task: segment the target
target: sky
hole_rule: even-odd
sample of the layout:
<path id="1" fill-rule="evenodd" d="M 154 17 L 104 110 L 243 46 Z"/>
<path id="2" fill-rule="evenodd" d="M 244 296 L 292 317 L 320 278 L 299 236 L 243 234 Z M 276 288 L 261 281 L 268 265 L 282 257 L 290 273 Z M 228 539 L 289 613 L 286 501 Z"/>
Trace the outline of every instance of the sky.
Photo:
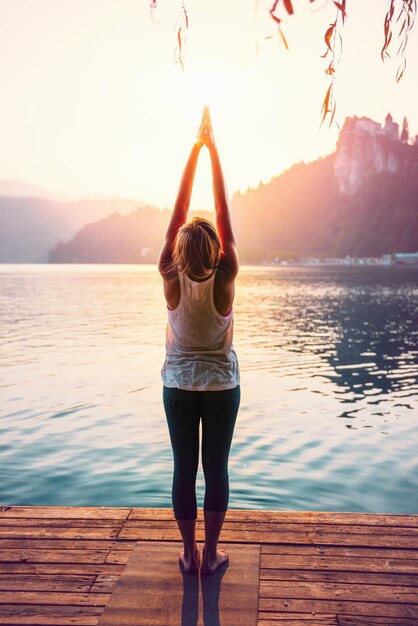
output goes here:
<path id="1" fill-rule="evenodd" d="M 210 106 L 215 138 L 222 163 L 229 195 L 267 182 L 298 161 L 309 162 L 334 151 L 339 133 L 337 125 L 320 127 L 320 111 L 327 87 L 324 33 L 337 14 L 333 1 L 294 0 L 295 15 L 284 17 L 283 28 L 289 47 L 287 51 L 268 12 L 271 0 L 184 0 L 189 19 L 184 71 L 176 60 L 177 28 L 182 4 L 177 0 L 159 0 L 157 8 L 151 13 L 148 0 L 0 0 L 0 179 L 14 178 L 54 191 L 78 197 L 121 196 L 162 207 L 173 207 L 181 175 L 199 126 L 204 103 Z M 388 3 L 383 0 L 347 0 L 347 18 L 340 30 L 343 41 L 342 55 L 336 67 L 334 92 L 337 105 L 335 118 L 341 128 L 347 116 L 366 116 L 382 124 L 388 111 L 400 125 L 407 115 L 411 135 L 418 134 L 418 22 L 408 39 L 406 72 L 400 82 L 396 84 L 396 44 L 389 61 L 382 64 L 380 53 L 383 43 L 383 22 Z M 210 162 L 206 149 L 200 153 L 191 206 L 195 209 L 213 209 Z"/>

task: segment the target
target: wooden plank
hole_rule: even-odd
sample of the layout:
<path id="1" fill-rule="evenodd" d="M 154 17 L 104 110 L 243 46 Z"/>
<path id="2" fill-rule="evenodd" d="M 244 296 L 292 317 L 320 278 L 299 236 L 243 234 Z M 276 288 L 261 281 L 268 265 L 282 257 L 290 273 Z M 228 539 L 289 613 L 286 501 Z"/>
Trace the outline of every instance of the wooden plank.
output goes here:
<path id="1" fill-rule="evenodd" d="M 0 527 L 0 537 L 5 538 L 35 537 L 40 538 L 59 538 L 78 539 L 91 538 L 116 539 L 120 529 L 119 527 L 92 527 L 82 528 L 66 526 L 59 527 L 55 526 L 40 527 L 33 526 L 29 527 Z M 155 531 L 161 533 L 166 531 Z M 150 528 L 148 532 L 153 532 Z"/>
<path id="2" fill-rule="evenodd" d="M 133 552 L 132 550 L 111 550 L 106 558 L 105 562 L 107 563 L 126 564 L 131 556 Z"/>
<path id="3" fill-rule="evenodd" d="M 267 522 L 251 521 L 253 522 L 232 522 L 226 519 L 223 525 L 223 532 L 230 531 L 235 532 L 247 531 L 252 533 L 257 532 L 262 532 L 269 533 L 273 532 L 306 533 L 331 533 L 336 534 L 348 532 L 347 525 L 332 523 L 324 524 L 308 522 L 304 524 L 296 523 L 278 523 L 273 521 Z M 389 526 L 350 524 L 349 529 L 350 534 L 380 535 L 401 535 L 418 537 L 418 527 L 404 526 Z M 169 530 L 176 530 L 177 526 L 175 522 L 153 520 L 155 521 L 130 519 L 123 523 L 124 530 L 130 529 L 155 528 L 165 528 Z M 204 521 L 196 521 L 196 530 L 204 531 Z"/>
<path id="4" fill-rule="evenodd" d="M 0 517 L 7 517 L 34 518 L 40 519 L 47 518 L 81 519 L 85 518 L 100 519 L 110 519 L 123 520 L 128 518 L 132 508 L 116 507 L 79 507 L 75 506 L 65 507 L 52 506 L 48 507 L 42 506 L 2 506 L 0 509 Z"/>
<path id="5" fill-rule="evenodd" d="M 29 518 L 5 518 L 0 516 L 0 531 L 3 527 L 10 528 L 23 529 L 27 527 L 30 528 L 57 527 L 86 528 L 113 528 L 118 529 L 122 527 L 125 522 L 123 521 L 108 519 L 63 519 L 43 518 L 39 519 Z M 155 525 L 158 522 L 147 522 Z M 168 521 L 163 523 L 167 525 Z"/>
<path id="6" fill-rule="evenodd" d="M 11 562 L 9 561 L 28 562 L 55 562 L 59 563 L 63 562 L 90 563 L 104 563 L 109 552 L 105 550 L 26 550 L 13 549 L 9 550 L 0 550 L 0 561 Z M 117 553 L 118 551 L 112 551 Z"/>
<path id="7" fill-rule="evenodd" d="M 392 602 L 388 603 L 378 602 L 357 602 L 334 600 L 322 599 L 264 598 L 259 598 L 259 611 L 266 611 L 285 612 L 285 611 L 306 613 L 314 611 L 317 613 L 334 613 L 339 617 L 344 614 L 355 615 L 389 617 L 401 617 L 405 618 L 418 619 L 418 605 L 405 604 Z"/>
<path id="8" fill-rule="evenodd" d="M 359 546 L 394 547 L 401 547 L 418 549 L 418 536 L 410 536 L 388 535 L 379 534 L 375 535 L 353 534 L 346 532 L 338 534 L 320 533 L 307 533 L 303 531 L 294 533 L 286 532 L 260 532 L 240 531 L 234 532 L 222 529 L 222 540 L 231 543 L 251 543 L 255 544 L 270 543 L 305 544 L 309 545 L 316 544 Z M 119 534 L 119 539 L 146 540 L 151 529 L 146 529 L 127 527 L 123 527 Z M 174 528 L 163 532 L 161 539 L 169 541 L 179 540 L 179 530 Z M 198 542 L 204 541 L 204 532 L 196 529 L 196 538 Z"/>
<path id="9" fill-rule="evenodd" d="M 258 626 L 288 626 L 291 624 L 297 626 L 313 626 L 316 619 L 336 619 L 338 626 L 380 626 L 384 625 L 389 626 L 418 626 L 418 621 L 412 618 L 392 617 L 388 618 L 384 617 L 366 616 L 340 615 L 336 616 L 312 613 L 291 613 L 264 612 L 260 611 L 258 618 Z"/>
<path id="10" fill-rule="evenodd" d="M 60 614 L 50 615 L 42 615 L 34 615 L 6 617 L 4 619 L 0 614 L 0 626 L 96 626 L 98 618 L 97 616 L 90 616 L 66 615 L 64 616 Z"/>
<path id="11" fill-rule="evenodd" d="M 174 525 L 171 529 L 157 528 L 144 528 L 140 527 L 135 529 L 130 535 L 130 530 L 126 531 L 126 527 L 122 527 L 118 535 L 118 540 L 127 540 L 144 541 L 148 540 L 155 541 L 161 540 L 174 541 L 179 539 L 180 535 L 178 527 L 174 528 Z M 204 538 L 204 531 L 200 531 L 200 536 Z M 199 535 L 199 531 L 197 531 L 195 536 Z"/>
<path id="12" fill-rule="evenodd" d="M 76 593 L 78 592 L 68 593 L 54 592 L 46 593 L 26 591 L 14 591 L 12 592 L 4 591 L 1 599 L 3 604 L 13 604 L 18 605 L 22 604 L 43 605 L 62 605 L 95 606 L 105 606 L 110 597 L 110 594 L 94 593 Z"/>
<path id="13" fill-rule="evenodd" d="M 411 587 L 380 585 L 375 584 L 371 585 L 354 583 L 346 584 L 327 582 L 302 582 L 302 581 L 291 583 L 287 581 L 260 581 L 259 594 L 260 598 L 292 598 L 341 600 L 360 601 L 381 602 L 394 602 L 412 604 L 416 603 L 418 606 L 418 588 Z"/>
<path id="14" fill-rule="evenodd" d="M 326 615 L 322 617 L 319 615 L 314 615 L 306 613 L 294 613 L 293 618 L 279 613 L 273 613 L 276 615 L 276 619 L 258 619 L 257 626 L 338 626 L 337 616 L 333 615 Z"/>
<path id="15" fill-rule="evenodd" d="M 80 550 L 85 549 L 98 550 L 125 549 L 123 550 L 131 549 L 133 550 L 136 544 L 136 540 L 124 540 L 120 541 L 116 540 L 88 539 L 55 539 L 45 538 L 19 537 L 21 538 L 0 539 L 0 550 L 8 548 L 17 549 L 22 549 L 26 548 L 33 549 L 75 549 Z"/>
<path id="16" fill-rule="evenodd" d="M 103 607 L 97 607 L 85 606 L 81 607 L 73 606 L 45 605 L 47 606 L 35 605 L 0 605 L 0 625 L 51 626 L 95 626 L 100 616 L 103 611 Z"/>
<path id="17" fill-rule="evenodd" d="M 418 515 L 395 515 L 360 513 L 339 513 L 292 511 L 253 511 L 228 509 L 225 524 L 232 522 L 244 523 L 272 523 L 276 524 L 289 523 L 303 525 L 309 523 L 339 525 L 371 525 L 377 527 L 389 526 L 418 528 Z M 133 509 L 97 507 L 0 507 L 0 518 L 73 519 L 83 520 L 92 519 L 98 520 L 115 519 L 122 521 L 126 519 L 148 521 L 152 523 L 165 522 L 175 522 L 172 509 Z M 203 511 L 199 509 L 197 525 L 203 524 Z"/>
<path id="18" fill-rule="evenodd" d="M 95 574 L 93 575 L 104 574 L 110 574 L 117 575 L 121 574 L 124 568 L 124 564 L 104 563 L 94 563 L 90 562 L 84 563 L 62 563 L 48 562 L 44 563 L 36 562 L 10 562 L 8 563 L 0 563 L 0 571 L 5 574 L 9 573 L 18 574 L 22 573 L 55 574 L 59 575 L 63 574 L 84 575 Z"/>
<path id="19" fill-rule="evenodd" d="M 381 573 L 350 571 L 307 570 L 299 569 L 292 570 L 288 569 L 268 569 L 260 568 L 260 581 L 265 580 L 300 581 L 307 581 L 350 583 L 381 584 L 388 585 L 396 585 L 418 587 L 418 574 Z"/>
<path id="20" fill-rule="evenodd" d="M 213 576 L 201 576 L 201 587 L 203 602 L 199 601 L 199 576 L 185 574 L 178 560 L 180 543 L 167 544 L 142 542 L 135 549 L 128 564 L 117 585 L 99 621 L 97 626 L 137 626 L 139 614 L 141 626 L 177 626 L 182 623 L 202 626 L 204 614 L 206 624 L 210 623 L 225 626 L 255 626 L 257 621 L 259 554 L 259 546 L 240 546 L 223 544 L 219 545 L 229 553 L 229 562 L 223 566 Z"/>
<path id="21" fill-rule="evenodd" d="M 32 574 L 9 575 L 11 574 L 0 574 L 0 590 L 41 591 L 74 591 L 87 593 L 96 580 L 96 576 L 85 576 L 63 575 L 60 576 L 48 574 L 38 574 L 36 575 Z"/>
<path id="22" fill-rule="evenodd" d="M 225 521 L 252 522 L 256 521 L 265 522 L 269 521 L 277 523 L 285 522 L 305 524 L 309 522 L 316 523 L 349 524 L 362 524 L 418 527 L 418 516 L 416 515 L 337 512 L 299 511 L 265 510 L 254 510 L 229 508 L 226 515 Z M 175 520 L 172 508 L 132 508 L 128 518 L 130 520 L 148 519 Z M 203 519 L 203 510 L 198 508 L 198 521 Z"/>
<path id="23" fill-rule="evenodd" d="M 387 548 L 383 547 L 367 548 L 360 546 L 351 547 L 347 546 L 308 545 L 276 544 L 261 544 L 261 554 L 294 554 L 310 556 L 351 556 L 359 558 L 372 556 L 374 558 L 403 558 L 412 559 L 418 561 L 418 550 L 408 549 Z"/>
<path id="24" fill-rule="evenodd" d="M 118 581 L 120 576 L 110 575 L 98 575 L 96 579 L 90 590 L 90 591 L 100 593 L 112 593 L 113 590 Z"/>
<path id="25" fill-rule="evenodd" d="M 398 618 L 392 617 L 388 618 L 384 617 L 367 617 L 367 618 L 360 616 L 338 616 L 338 626 L 380 626 L 384 625 L 389 626 L 418 626 L 418 619 L 406 618 Z"/>
<path id="26" fill-rule="evenodd" d="M 392 573 L 402 573 L 417 574 L 417 567 L 415 561 L 409 561 L 406 559 L 384 559 L 341 557 L 317 557 L 313 556 L 308 559 L 304 556 L 294 555 L 261 555 L 261 560 L 260 564 L 261 568 L 278 569 L 332 570 L 341 571 L 354 571 Z"/>
<path id="27" fill-rule="evenodd" d="M 62 616 L 61 614 L 49 615 L 42 615 L 34 615 L 6 617 L 4 619 L 0 614 L 0 626 L 96 626 L 98 618 L 97 616 L 88 616 L 68 615 Z"/>
<path id="28" fill-rule="evenodd" d="M 276 618 L 268 619 L 258 619 L 257 626 L 339 626 L 338 624 L 337 617 L 333 615 L 318 615 L 296 613 L 291 617 L 286 614 L 279 614 L 275 613 Z"/>

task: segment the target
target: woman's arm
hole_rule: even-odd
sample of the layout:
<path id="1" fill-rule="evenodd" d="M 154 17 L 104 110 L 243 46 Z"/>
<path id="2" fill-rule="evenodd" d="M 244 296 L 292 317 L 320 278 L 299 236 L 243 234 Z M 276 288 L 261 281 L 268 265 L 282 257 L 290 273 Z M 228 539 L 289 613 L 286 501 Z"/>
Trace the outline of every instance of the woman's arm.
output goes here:
<path id="1" fill-rule="evenodd" d="M 213 189 L 216 217 L 216 224 L 222 246 L 222 254 L 220 264 L 224 270 L 226 270 L 232 280 L 238 274 L 239 262 L 235 239 L 233 231 L 229 207 L 228 197 L 218 152 L 214 139 L 209 112 L 207 109 L 206 116 L 207 123 L 205 136 L 205 143 L 209 150 L 211 160 L 213 184 Z"/>
<path id="2" fill-rule="evenodd" d="M 159 257 L 158 267 L 160 272 L 163 276 L 170 272 L 170 266 L 172 262 L 172 248 L 174 240 L 178 230 L 186 221 L 189 208 L 198 157 L 203 143 L 198 139 L 193 146 L 184 170 L 173 212 L 166 234 L 165 241 Z"/>

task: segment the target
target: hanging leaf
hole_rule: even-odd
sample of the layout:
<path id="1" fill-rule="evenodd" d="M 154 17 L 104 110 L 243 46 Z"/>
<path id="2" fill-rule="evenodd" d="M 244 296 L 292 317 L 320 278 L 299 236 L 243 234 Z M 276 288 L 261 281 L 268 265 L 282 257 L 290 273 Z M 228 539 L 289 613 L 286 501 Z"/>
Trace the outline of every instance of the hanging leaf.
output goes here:
<path id="1" fill-rule="evenodd" d="M 186 40 L 188 29 L 188 15 L 183 0 L 181 10 L 176 26 L 178 26 L 177 31 L 177 46 L 175 54 L 175 62 L 179 64 L 184 71 L 184 64 L 183 59 L 185 55 Z"/>
<path id="2" fill-rule="evenodd" d="M 289 15 L 292 15 L 294 12 L 291 0 L 283 0 L 284 5 L 286 10 Z"/>
<path id="3" fill-rule="evenodd" d="M 282 20 L 270 12 L 270 14 L 272 18 L 276 23 L 280 25 Z"/>
<path id="4" fill-rule="evenodd" d="M 397 38 L 401 41 L 395 56 L 401 56 L 401 61 L 396 74 L 396 81 L 399 82 L 403 75 L 406 68 L 405 50 L 407 46 L 409 33 L 414 24 L 417 11 L 417 0 L 398 0 L 399 6 L 398 12 L 396 20 L 397 25 L 403 17 Z M 390 57 L 388 49 L 392 39 L 392 24 L 397 6 L 396 0 L 391 0 L 389 8 L 385 16 L 384 23 L 384 43 L 381 52 L 382 61 Z"/>
<path id="5" fill-rule="evenodd" d="M 178 62 L 180 63 L 182 70 L 184 70 L 184 66 L 182 58 L 182 49 L 181 26 L 178 30 L 177 36 L 178 42 Z"/>
<path id="6" fill-rule="evenodd" d="M 329 128 L 330 128 L 333 122 L 335 114 L 336 108 L 336 103 L 334 100 L 334 104 L 331 117 L 330 119 Z"/>
<path id="7" fill-rule="evenodd" d="M 396 80 L 398 83 L 401 79 L 403 75 L 406 68 L 406 58 L 404 57 L 401 64 L 398 68 L 396 75 Z"/>
<path id="8" fill-rule="evenodd" d="M 334 0 L 334 3 L 337 8 L 341 11 L 343 24 L 345 24 L 344 23 L 346 16 L 346 12 L 345 8 L 346 4 L 346 0 L 342 0 L 341 2 L 338 2 Z"/>
<path id="9" fill-rule="evenodd" d="M 334 30 L 336 26 L 336 21 L 330 25 L 325 34 L 324 39 L 327 46 L 326 52 L 322 55 L 321 54 L 321 58 L 325 58 L 330 50 L 332 53 L 331 39 L 334 32 Z"/>
<path id="10" fill-rule="evenodd" d="M 327 115 L 330 112 L 329 107 L 329 103 L 331 94 L 332 86 L 332 82 L 328 89 L 325 96 L 322 107 L 321 112 L 323 114 L 321 124 L 323 123 Z"/>
<path id="11" fill-rule="evenodd" d="M 395 0 L 391 0 L 390 5 L 385 17 L 384 22 L 384 44 L 381 51 L 381 57 L 383 62 L 385 60 L 385 56 L 389 58 L 389 54 L 387 50 L 390 42 L 391 36 L 391 24 L 394 13 L 395 7 Z"/>

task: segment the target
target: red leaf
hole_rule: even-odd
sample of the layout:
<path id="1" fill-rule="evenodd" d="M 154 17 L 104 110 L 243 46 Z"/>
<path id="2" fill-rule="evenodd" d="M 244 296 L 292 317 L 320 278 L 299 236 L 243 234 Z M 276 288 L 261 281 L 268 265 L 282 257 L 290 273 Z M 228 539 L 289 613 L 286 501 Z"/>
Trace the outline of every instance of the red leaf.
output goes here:
<path id="1" fill-rule="evenodd" d="M 294 12 L 291 0 L 283 0 L 286 10 L 289 15 L 292 15 Z"/>
<path id="2" fill-rule="evenodd" d="M 178 30 L 177 36 L 178 40 L 179 54 L 180 57 L 181 55 L 182 46 L 181 37 L 181 26 Z"/>
<path id="3" fill-rule="evenodd" d="M 275 21 L 280 25 L 282 20 L 274 15 L 270 10 L 270 14 L 273 20 Z"/>
<path id="4" fill-rule="evenodd" d="M 329 51 L 332 51 L 332 48 L 330 42 L 336 26 L 336 22 L 332 23 L 325 33 L 324 39 L 327 46 L 327 49 L 323 56 L 322 54 L 320 58 L 325 58 Z"/>
<path id="5" fill-rule="evenodd" d="M 182 28 L 180 27 L 178 30 L 177 36 L 178 40 L 178 52 L 179 50 L 178 58 L 178 62 L 180 63 L 182 70 L 184 70 L 184 66 L 181 55 L 182 51 L 182 47 L 181 32 Z"/>
<path id="6" fill-rule="evenodd" d="M 330 111 L 328 107 L 329 106 L 330 94 L 331 96 L 332 82 L 328 89 L 325 96 L 322 107 L 321 112 L 323 115 L 321 123 L 322 126 L 322 124 L 326 117 L 326 116 Z"/>
<path id="7" fill-rule="evenodd" d="M 343 25 L 347 15 L 345 10 L 346 0 L 341 0 L 341 2 L 338 2 L 334 0 L 334 3 L 337 8 L 341 11 L 342 15 Z"/>

